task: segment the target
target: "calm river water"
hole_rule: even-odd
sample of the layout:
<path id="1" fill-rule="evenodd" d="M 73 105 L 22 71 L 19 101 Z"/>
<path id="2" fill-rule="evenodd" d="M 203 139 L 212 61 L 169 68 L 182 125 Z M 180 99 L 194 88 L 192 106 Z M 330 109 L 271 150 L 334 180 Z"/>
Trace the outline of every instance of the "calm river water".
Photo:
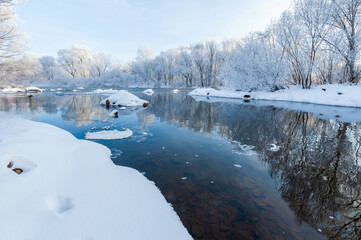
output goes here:
<path id="1" fill-rule="evenodd" d="M 118 119 L 108 119 L 109 110 L 99 105 L 100 100 L 106 96 L 71 92 L 59 97 L 49 91 L 30 98 L 22 94 L 0 96 L 0 111 L 9 111 L 40 122 L 49 123 L 69 131 L 78 138 L 83 139 L 86 132 L 104 128 L 114 129 L 129 128 L 135 133 L 131 138 L 112 141 L 96 141 L 112 149 L 112 158 L 115 164 L 134 168 L 141 172 L 159 188 L 167 200 L 173 207 L 192 236 L 197 239 L 361 239 L 361 115 L 359 110 L 355 112 L 360 115 L 360 122 L 344 122 L 340 119 L 325 120 L 311 113 L 283 109 L 254 103 L 198 101 L 187 95 L 187 90 L 175 94 L 169 90 L 157 90 L 154 96 L 146 96 L 139 89 L 129 91 L 152 103 L 148 109 L 134 108 L 121 111 Z"/>

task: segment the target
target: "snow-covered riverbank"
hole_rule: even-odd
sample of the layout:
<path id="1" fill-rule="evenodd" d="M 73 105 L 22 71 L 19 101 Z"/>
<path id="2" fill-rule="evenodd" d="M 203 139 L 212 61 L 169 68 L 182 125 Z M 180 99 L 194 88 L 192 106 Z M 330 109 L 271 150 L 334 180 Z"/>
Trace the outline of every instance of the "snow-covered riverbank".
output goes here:
<path id="1" fill-rule="evenodd" d="M 171 207 L 154 184 L 146 179 L 143 175 L 135 170 L 125 167 L 115 166 L 110 158 L 110 150 L 102 145 L 84 140 L 79 140 L 69 133 L 53 126 L 9 116 L 8 114 L 0 113 L 0 222 L 2 239 L 158 239 L 192 239 Z M 12 170 L 16 168 L 22 169 L 23 173 L 19 175 Z"/>
<path id="2" fill-rule="evenodd" d="M 229 90 L 216 90 L 212 88 L 199 88 L 192 91 L 188 94 L 193 96 L 216 97 L 223 98 L 246 99 L 244 95 L 249 95 L 251 99 L 285 101 L 308 103 L 338 106 L 357 107 L 361 107 L 361 85 L 349 85 L 334 84 L 330 85 L 315 85 L 310 89 L 303 89 L 298 86 L 291 86 L 288 88 L 274 92 L 266 92 L 262 91 L 250 92 L 235 91 Z"/>

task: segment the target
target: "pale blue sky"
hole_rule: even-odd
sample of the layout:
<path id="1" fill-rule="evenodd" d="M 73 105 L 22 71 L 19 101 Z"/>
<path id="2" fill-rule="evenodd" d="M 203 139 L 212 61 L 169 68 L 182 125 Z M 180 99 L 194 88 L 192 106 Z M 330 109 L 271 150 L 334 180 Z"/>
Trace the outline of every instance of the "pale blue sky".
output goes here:
<path id="1" fill-rule="evenodd" d="M 148 44 L 155 53 L 182 45 L 187 45 L 204 40 L 212 40 L 220 41 L 225 38 L 244 36 L 248 32 L 262 29 L 273 19 L 277 18 L 290 4 L 291 0 L 172 0 L 42 0 L 23 0 L 18 9 L 18 14 L 23 23 L 21 28 L 27 35 L 30 41 L 28 45 L 30 53 L 40 56 L 45 55 L 56 55 L 57 50 L 61 48 L 68 48 L 73 44 L 88 46 L 92 52 L 105 51 L 111 54 L 113 59 L 118 59 L 122 62 L 128 61 L 135 57 L 137 48 L 143 44 Z"/>

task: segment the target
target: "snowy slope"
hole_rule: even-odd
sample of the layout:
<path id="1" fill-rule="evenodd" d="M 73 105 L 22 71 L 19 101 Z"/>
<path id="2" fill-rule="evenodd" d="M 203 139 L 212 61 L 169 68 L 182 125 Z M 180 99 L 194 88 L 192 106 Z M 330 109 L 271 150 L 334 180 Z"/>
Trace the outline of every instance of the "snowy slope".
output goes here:
<path id="1" fill-rule="evenodd" d="M 110 159 L 110 150 L 104 146 L 90 141 L 76 139 L 72 134 L 50 125 L 17 118 L 0 113 L 0 216 L 1 239 L 37 239 L 143 239 L 192 239 L 176 214 L 153 183 L 149 181 L 141 174 L 135 170 L 125 167 L 115 166 Z M 12 171 L 16 167 L 25 171 L 19 175 Z M 10 161 L 13 165 L 11 169 L 7 167 Z"/>

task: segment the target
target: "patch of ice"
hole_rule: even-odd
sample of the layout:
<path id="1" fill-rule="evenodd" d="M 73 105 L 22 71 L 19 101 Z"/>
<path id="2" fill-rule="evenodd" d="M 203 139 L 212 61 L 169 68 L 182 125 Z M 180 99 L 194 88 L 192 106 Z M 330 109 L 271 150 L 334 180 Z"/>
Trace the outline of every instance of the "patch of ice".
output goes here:
<path id="1" fill-rule="evenodd" d="M 151 89 L 145 89 L 147 90 L 143 91 L 143 93 L 150 96 L 154 94 L 155 92 Z"/>
<path id="2" fill-rule="evenodd" d="M 137 106 L 141 106 L 145 103 L 150 103 L 146 101 L 141 99 L 125 90 L 120 90 L 115 94 L 101 101 L 100 104 L 105 105 L 108 100 L 110 104 L 110 105 L 117 106 L 126 106 L 130 107 Z"/>
<path id="3" fill-rule="evenodd" d="M 111 158 L 114 159 L 122 155 L 123 152 L 121 150 L 117 149 L 112 149 L 111 152 Z"/>
<path id="4" fill-rule="evenodd" d="M 178 93 L 180 91 L 177 89 L 172 90 L 173 93 Z"/>
<path id="5" fill-rule="evenodd" d="M 91 140 L 114 140 L 128 138 L 132 136 L 133 134 L 132 130 L 126 129 L 124 131 L 120 131 L 116 130 L 108 131 L 90 132 L 88 132 L 85 134 L 85 138 Z"/>
<path id="6" fill-rule="evenodd" d="M 256 147 L 248 145 L 239 143 L 234 141 L 233 143 L 232 141 L 232 152 L 236 154 L 249 156 L 257 154 L 256 153 L 256 152 L 252 150 Z"/>
<path id="7" fill-rule="evenodd" d="M 184 180 L 187 180 L 187 177 L 183 177 L 180 179 Z"/>
<path id="8" fill-rule="evenodd" d="M 234 164 L 233 166 L 237 168 L 242 168 L 242 166 L 238 164 Z"/>
<path id="9" fill-rule="evenodd" d="M 280 146 L 278 146 L 275 144 L 269 144 L 272 146 L 268 149 L 271 151 L 276 152 L 280 150 Z"/>
<path id="10" fill-rule="evenodd" d="M 119 110 L 126 110 L 128 108 L 124 107 L 120 107 Z"/>

